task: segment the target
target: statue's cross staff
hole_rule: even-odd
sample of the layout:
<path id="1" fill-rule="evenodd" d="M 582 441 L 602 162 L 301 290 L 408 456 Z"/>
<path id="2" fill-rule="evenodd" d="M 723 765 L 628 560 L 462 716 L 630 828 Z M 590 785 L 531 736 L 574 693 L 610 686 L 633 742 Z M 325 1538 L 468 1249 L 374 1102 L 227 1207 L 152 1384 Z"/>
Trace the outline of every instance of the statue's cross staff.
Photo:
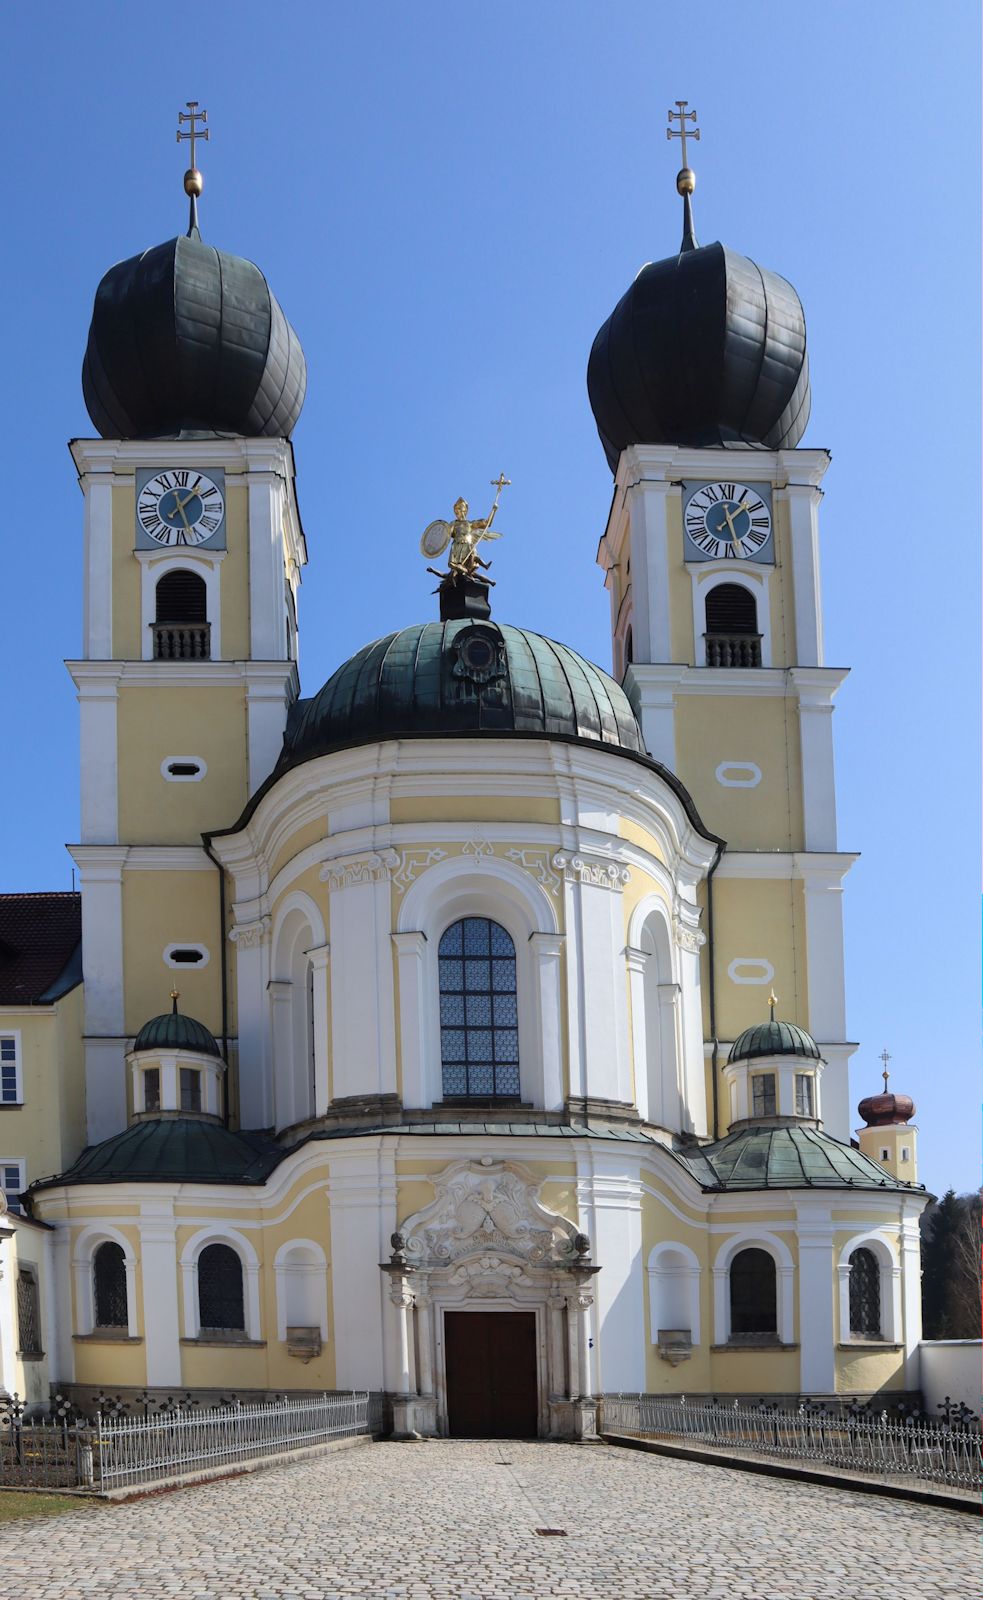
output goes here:
<path id="1" fill-rule="evenodd" d="M 504 486 L 511 486 L 511 480 L 506 478 L 500 473 L 498 480 L 491 480 L 491 486 L 496 488 L 496 494 L 494 502 L 486 523 L 485 532 L 490 528 L 493 520 L 498 508 L 501 491 Z"/>

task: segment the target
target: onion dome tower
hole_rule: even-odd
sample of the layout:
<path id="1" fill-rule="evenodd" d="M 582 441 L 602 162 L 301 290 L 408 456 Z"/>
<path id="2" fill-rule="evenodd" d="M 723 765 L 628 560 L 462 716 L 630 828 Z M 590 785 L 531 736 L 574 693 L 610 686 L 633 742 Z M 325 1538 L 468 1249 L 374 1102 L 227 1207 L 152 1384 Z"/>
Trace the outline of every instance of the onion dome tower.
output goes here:
<path id="1" fill-rule="evenodd" d="M 857 1110 L 866 1125 L 857 1131 L 861 1150 L 872 1159 L 876 1160 L 896 1177 L 908 1182 L 917 1182 L 917 1129 L 911 1121 L 917 1108 L 909 1096 L 888 1092 L 889 1075 L 887 1064 L 891 1058 L 886 1048 L 882 1052 L 884 1091 L 861 1099 Z"/>
<path id="2" fill-rule="evenodd" d="M 745 1030 L 732 1045 L 723 1074 L 730 1098 L 729 1119 L 731 1128 L 741 1125 L 768 1125 L 796 1120 L 818 1128 L 821 1122 L 820 1080 L 825 1064 L 818 1045 L 809 1033 L 795 1024 L 776 1019 L 777 996 L 769 996 L 770 1018 Z"/>
<path id="3" fill-rule="evenodd" d="M 683 165 L 675 180 L 683 202 L 683 234 L 678 254 L 643 266 L 596 336 L 589 360 L 587 378 L 589 399 L 608 462 L 614 472 L 623 449 L 632 444 L 675 444 L 688 447 L 794 448 L 804 433 L 811 407 L 804 312 L 794 287 L 783 278 L 718 242 L 700 247 L 695 236 L 691 201 L 696 179 L 686 162 L 686 138 L 699 138 L 699 130 L 686 130 L 685 102 L 678 102 L 681 127 L 666 134 L 682 138 Z"/>
<path id="4" fill-rule="evenodd" d="M 306 364 L 301 344 L 258 266 L 203 243 L 198 227 L 197 204 L 204 181 L 194 162 L 194 139 L 208 138 L 208 131 L 195 125 L 207 115 L 189 101 L 190 113 L 181 113 L 182 121 L 191 121 L 191 150 L 191 165 L 183 181 L 191 206 L 188 232 L 111 267 L 98 285 L 82 370 L 83 399 L 95 428 L 105 438 L 145 439 L 208 435 L 289 437 L 299 417 L 306 392 Z"/>
<path id="5" fill-rule="evenodd" d="M 220 1118 L 222 1110 L 222 1084 L 225 1068 L 220 1047 L 208 1028 L 195 1019 L 178 1011 L 178 991 L 171 991 L 172 1010 L 151 1019 L 141 1027 L 127 1056 L 127 1064 L 131 1077 L 133 1114 L 137 1119 L 179 1114 Z"/>

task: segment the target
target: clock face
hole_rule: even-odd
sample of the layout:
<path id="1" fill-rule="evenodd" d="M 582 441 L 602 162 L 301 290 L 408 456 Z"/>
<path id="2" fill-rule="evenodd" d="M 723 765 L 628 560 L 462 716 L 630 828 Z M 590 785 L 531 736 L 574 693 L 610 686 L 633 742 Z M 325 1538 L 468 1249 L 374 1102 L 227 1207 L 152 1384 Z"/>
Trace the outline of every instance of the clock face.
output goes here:
<path id="1" fill-rule="evenodd" d="M 169 469 L 148 477 L 137 492 L 137 526 L 149 540 L 161 546 L 196 546 L 212 539 L 222 526 L 225 514 L 223 491 L 211 478 L 192 469 Z"/>
<path id="2" fill-rule="evenodd" d="M 717 482 L 700 486 L 684 504 L 684 524 L 687 538 L 700 552 L 704 559 L 747 559 L 759 556 L 772 535 L 770 507 L 757 489 L 733 482 Z"/>

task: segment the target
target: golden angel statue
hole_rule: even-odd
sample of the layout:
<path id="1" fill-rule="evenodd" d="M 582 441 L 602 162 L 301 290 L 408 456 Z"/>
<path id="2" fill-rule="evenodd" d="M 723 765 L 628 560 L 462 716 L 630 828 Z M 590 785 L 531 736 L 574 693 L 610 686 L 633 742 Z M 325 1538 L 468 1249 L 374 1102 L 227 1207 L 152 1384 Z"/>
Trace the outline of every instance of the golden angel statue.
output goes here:
<path id="1" fill-rule="evenodd" d="M 478 575 L 478 567 L 487 571 L 491 564 L 483 560 L 478 553 L 478 545 L 482 540 L 500 538 L 502 533 L 492 530 L 491 526 L 497 511 L 502 488 L 509 485 L 510 481 L 502 475 L 491 483 L 497 490 L 494 503 L 487 518 L 469 518 L 469 504 L 462 496 L 454 503 L 454 522 L 438 519 L 426 527 L 420 542 L 421 553 L 432 560 L 440 556 L 449 545 L 448 570 L 445 574 L 428 568 L 444 581 L 455 583 L 462 579 L 474 579 L 482 583 L 492 584 L 493 580 Z"/>

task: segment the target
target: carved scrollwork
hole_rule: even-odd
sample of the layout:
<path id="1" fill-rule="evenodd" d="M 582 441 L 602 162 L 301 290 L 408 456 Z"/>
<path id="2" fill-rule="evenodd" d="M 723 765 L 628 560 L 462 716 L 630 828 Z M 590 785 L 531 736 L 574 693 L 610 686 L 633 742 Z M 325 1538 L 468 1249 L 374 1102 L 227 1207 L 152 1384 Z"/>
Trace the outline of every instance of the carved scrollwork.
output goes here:
<path id="1" fill-rule="evenodd" d="M 228 935 L 229 940 L 239 948 L 245 949 L 254 948 L 264 943 L 269 938 L 272 920 L 268 914 L 253 921 L 236 925 L 230 931 Z"/>
<path id="2" fill-rule="evenodd" d="M 552 857 L 552 865 L 568 879 L 582 884 L 621 891 L 630 879 L 630 868 L 608 858 L 558 853 Z"/>
<path id="3" fill-rule="evenodd" d="M 440 848 L 403 851 L 400 856 L 398 869 L 393 874 L 393 884 L 400 895 L 404 894 L 414 881 L 419 873 L 428 867 L 446 859 L 448 852 Z"/>
<path id="4" fill-rule="evenodd" d="M 706 941 L 706 935 L 698 926 L 700 911 L 696 907 L 691 908 L 687 906 L 684 910 L 677 910 L 674 914 L 672 920 L 673 935 L 676 943 L 679 947 L 691 953 L 697 953 Z"/>
<path id="5" fill-rule="evenodd" d="M 460 1258 L 498 1253 L 523 1260 L 530 1265 L 576 1265 L 576 1228 L 565 1219 L 544 1209 L 535 1198 L 537 1184 L 531 1175 L 511 1164 L 499 1163 L 483 1166 L 477 1163 L 464 1162 L 455 1164 L 434 1180 L 437 1196 L 433 1203 L 401 1225 L 407 1263 L 432 1266 L 449 1266 Z"/>
<path id="6" fill-rule="evenodd" d="M 378 852 L 365 852 L 325 863 L 319 874 L 321 881 L 327 882 L 330 890 L 342 889 L 363 884 L 379 882 L 389 878 L 400 864 L 400 858 L 397 852 L 389 848 Z"/>
<path id="7" fill-rule="evenodd" d="M 559 896 L 561 885 L 561 878 L 552 869 L 549 849 L 528 849 L 512 848 L 506 852 L 506 859 L 513 861 L 529 872 L 546 891 L 555 897 Z"/>

